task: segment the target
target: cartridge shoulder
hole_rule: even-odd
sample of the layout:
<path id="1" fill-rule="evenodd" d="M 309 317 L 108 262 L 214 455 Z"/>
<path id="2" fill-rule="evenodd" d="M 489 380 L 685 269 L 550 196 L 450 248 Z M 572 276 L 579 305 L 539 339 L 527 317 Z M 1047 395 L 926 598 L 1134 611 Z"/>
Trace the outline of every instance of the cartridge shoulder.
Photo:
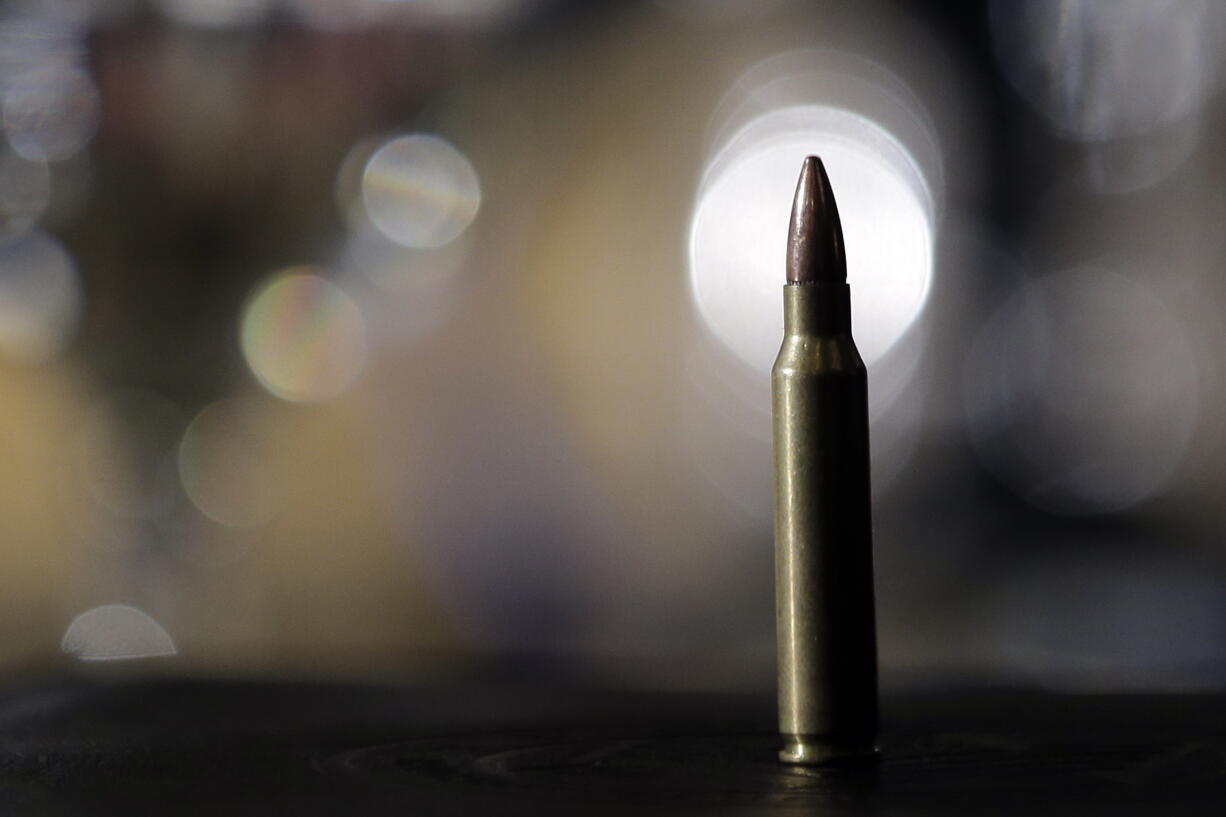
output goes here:
<path id="1" fill-rule="evenodd" d="M 772 370 L 773 377 L 783 377 L 824 374 L 829 375 L 844 373 L 850 375 L 862 374 L 865 370 L 865 365 L 850 335 L 828 336 L 799 335 L 786 338 Z"/>

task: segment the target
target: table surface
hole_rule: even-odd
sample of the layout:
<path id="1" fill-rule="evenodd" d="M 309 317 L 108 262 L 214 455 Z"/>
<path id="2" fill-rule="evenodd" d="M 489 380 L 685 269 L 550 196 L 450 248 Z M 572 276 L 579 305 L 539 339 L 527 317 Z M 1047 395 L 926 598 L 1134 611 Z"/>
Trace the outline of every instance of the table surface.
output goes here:
<path id="1" fill-rule="evenodd" d="M 811 770 L 783 767 L 774 760 L 773 701 L 767 696 L 638 693 L 566 687 L 450 684 L 423 688 L 347 685 L 166 680 L 104 683 L 68 679 L 10 691 L 0 697 L 0 814 L 324 814 L 600 815 L 1045 814 L 1226 814 L 1226 696 L 1071 696 L 1012 690 L 946 690 L 884 696 L 880 760 L 867 766 Z"/>

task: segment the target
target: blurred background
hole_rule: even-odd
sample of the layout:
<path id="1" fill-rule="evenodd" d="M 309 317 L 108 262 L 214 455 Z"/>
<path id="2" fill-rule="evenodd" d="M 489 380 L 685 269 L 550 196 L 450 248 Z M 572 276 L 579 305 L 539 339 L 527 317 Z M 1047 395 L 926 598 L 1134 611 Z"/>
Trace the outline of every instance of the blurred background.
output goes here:
<path id="1" fill-rule="evenodd" d="M 781 337 L 784 236 L 802 156 L 823 155 L 843 213 L 858 340 L 870 372 L 881 664 L 886 686 L 964 680 L 1017 682 L 1059 689 L 1198 689 L 1226 683 L 1226 440 L 1222 423 L 1226 240 L 1226 95 L 1226 5 L 1208 0 L 1040 0 L 1024 3 L 758 0 L 9 0 L 0 12 L 0 667 L 10 678 L 58 671 L 412 680 L 513 674 L 650 688 L 771 691 L 774 666 L 769 369 Z"/>

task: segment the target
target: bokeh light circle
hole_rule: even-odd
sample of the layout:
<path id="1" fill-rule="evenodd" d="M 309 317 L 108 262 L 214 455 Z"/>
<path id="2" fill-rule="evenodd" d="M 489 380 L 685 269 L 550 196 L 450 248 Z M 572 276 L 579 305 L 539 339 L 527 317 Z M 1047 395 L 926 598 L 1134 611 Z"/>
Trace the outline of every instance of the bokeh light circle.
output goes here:
<path id="1" fill-rule="evenodd" d="M 996 0 L 990 6 L 991 28 L 996 54 L 1004 73 L 1021 95 L 1060 132 L 1077 140 L 1094 141 L 1139 135 L 1196 112 L 1214 89 L 1220 67 L 1220 38 L 1224 17 L 1222 4 L 1205 0 L 1030 0 L 1024 3 Z"/>
<path id="2" fill-rule="evenodd" d="M 919 316 L 927 296 L 932 273 L 933 203 L 926 181 L 906 148 L 885 129 L 853 111 L 825 106 L 798 106 L 768 113 L 746 126 L 712 164 L 699 194 L 689 234 L 690 283 L 698 311 L 710 331 L 742 360 L 758 371 L 768 371 L 779 349 L 787 227 L 798 171 L 806 154 L 821 155 L 836 194 L 847 249 L 857 342 L 866 363 L 872 364 L 890 350 Z"/>
<path id="3" fill-rule="evenodd" d="M 289 269 L 259 290 L 246 306 L 241 319 L 240 338 L 243 354 L 253 374 L 269 392 L 284 399 L 297 402 L 314 402 L 334 398 L 350 387 L 363 369 L 367 353 L 365 320 L 357 304 L 337 286 L 320 276 L 314 267 Z"/>
<path id="4" fill-rule="evenodd" d="M 362 178 L 362 198 L 368 218 L 389 239 L 406 247 L 419 248 L 440 247 L 453 241 L 467 229 L 477 214 L 481 199 L 480 184 L 476 173 L 468 159 L 446 140 L 430 134 L 412 134 L 393 139 L 376 150 L 367 163 Z"/>
<path id="5" fill-rule="evenodd" d="M 61 640 L 61 650 L 82 661 L 117 661 L 177 655 L 177 649 L 172 638 L 162 625 L 140 609 L 125 604 L 107 604 L 87 610 L 74 618 L 67 628 Z"/>
<path id="6" fill-rule="evenodd" d="M 204 515 L 221 524 L 232 527 L 250 527 L 270 520 L 278 510 L 280 498 L 276 483 L 267 472 L 267 446 L 256 421 L 254 407 L 239 398 L 211 403 L 193 419 L 184 433 L 178 449 L 178 466 L 181 483 L 189 499 Z"/>
<path id="7" fill-rule="evenodd" d="M 3 91 L 3 122 L 11 147 L 21 155 L 32 160 L 63 160 L 80 152 L 91 140 L 98 126 L 101 110 L 99 95 L 88 72 L 74 66 L 52 65 L 23 73 Z"/>
<path id="8" fill-rule="evenodd" d="M 81 308 L 81 288 L 75 263 L 65 248 L 50 235 L 38 230 L 0 240 L 0 352 L 18 361 L 36 363 L 50 359 L 64 348 L 76 328 Z"/>
<path id="9" fill-rule="evenodd" d="M 1050 274 L 1021 288 L 989 318 L 968 351 L 964 384 L 968 426 L 982 462 L 1016 495 L 1049 512 L 1072 515 L 1112 513 L 1133 506 L 1163 491 L 1182 460 L 1199 415 L 1200 370 L 1185 331 L 1176 315 L 1154 290 L 1105 263 Z"/>

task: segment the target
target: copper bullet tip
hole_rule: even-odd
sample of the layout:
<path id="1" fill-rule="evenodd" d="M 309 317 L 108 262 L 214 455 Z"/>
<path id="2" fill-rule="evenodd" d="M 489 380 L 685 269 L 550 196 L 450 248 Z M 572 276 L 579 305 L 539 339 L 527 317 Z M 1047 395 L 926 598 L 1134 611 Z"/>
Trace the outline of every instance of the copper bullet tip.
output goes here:
<path id="1" fill-rule="evenodd" d="M 846 262 L 840 218 L 827 173 L 820 158 L 811 155 L 804 159 L 795 193 L 789 229 L 786 273 L 788 283 L 797 284 L 818 283 L 846 283 Z"/>

